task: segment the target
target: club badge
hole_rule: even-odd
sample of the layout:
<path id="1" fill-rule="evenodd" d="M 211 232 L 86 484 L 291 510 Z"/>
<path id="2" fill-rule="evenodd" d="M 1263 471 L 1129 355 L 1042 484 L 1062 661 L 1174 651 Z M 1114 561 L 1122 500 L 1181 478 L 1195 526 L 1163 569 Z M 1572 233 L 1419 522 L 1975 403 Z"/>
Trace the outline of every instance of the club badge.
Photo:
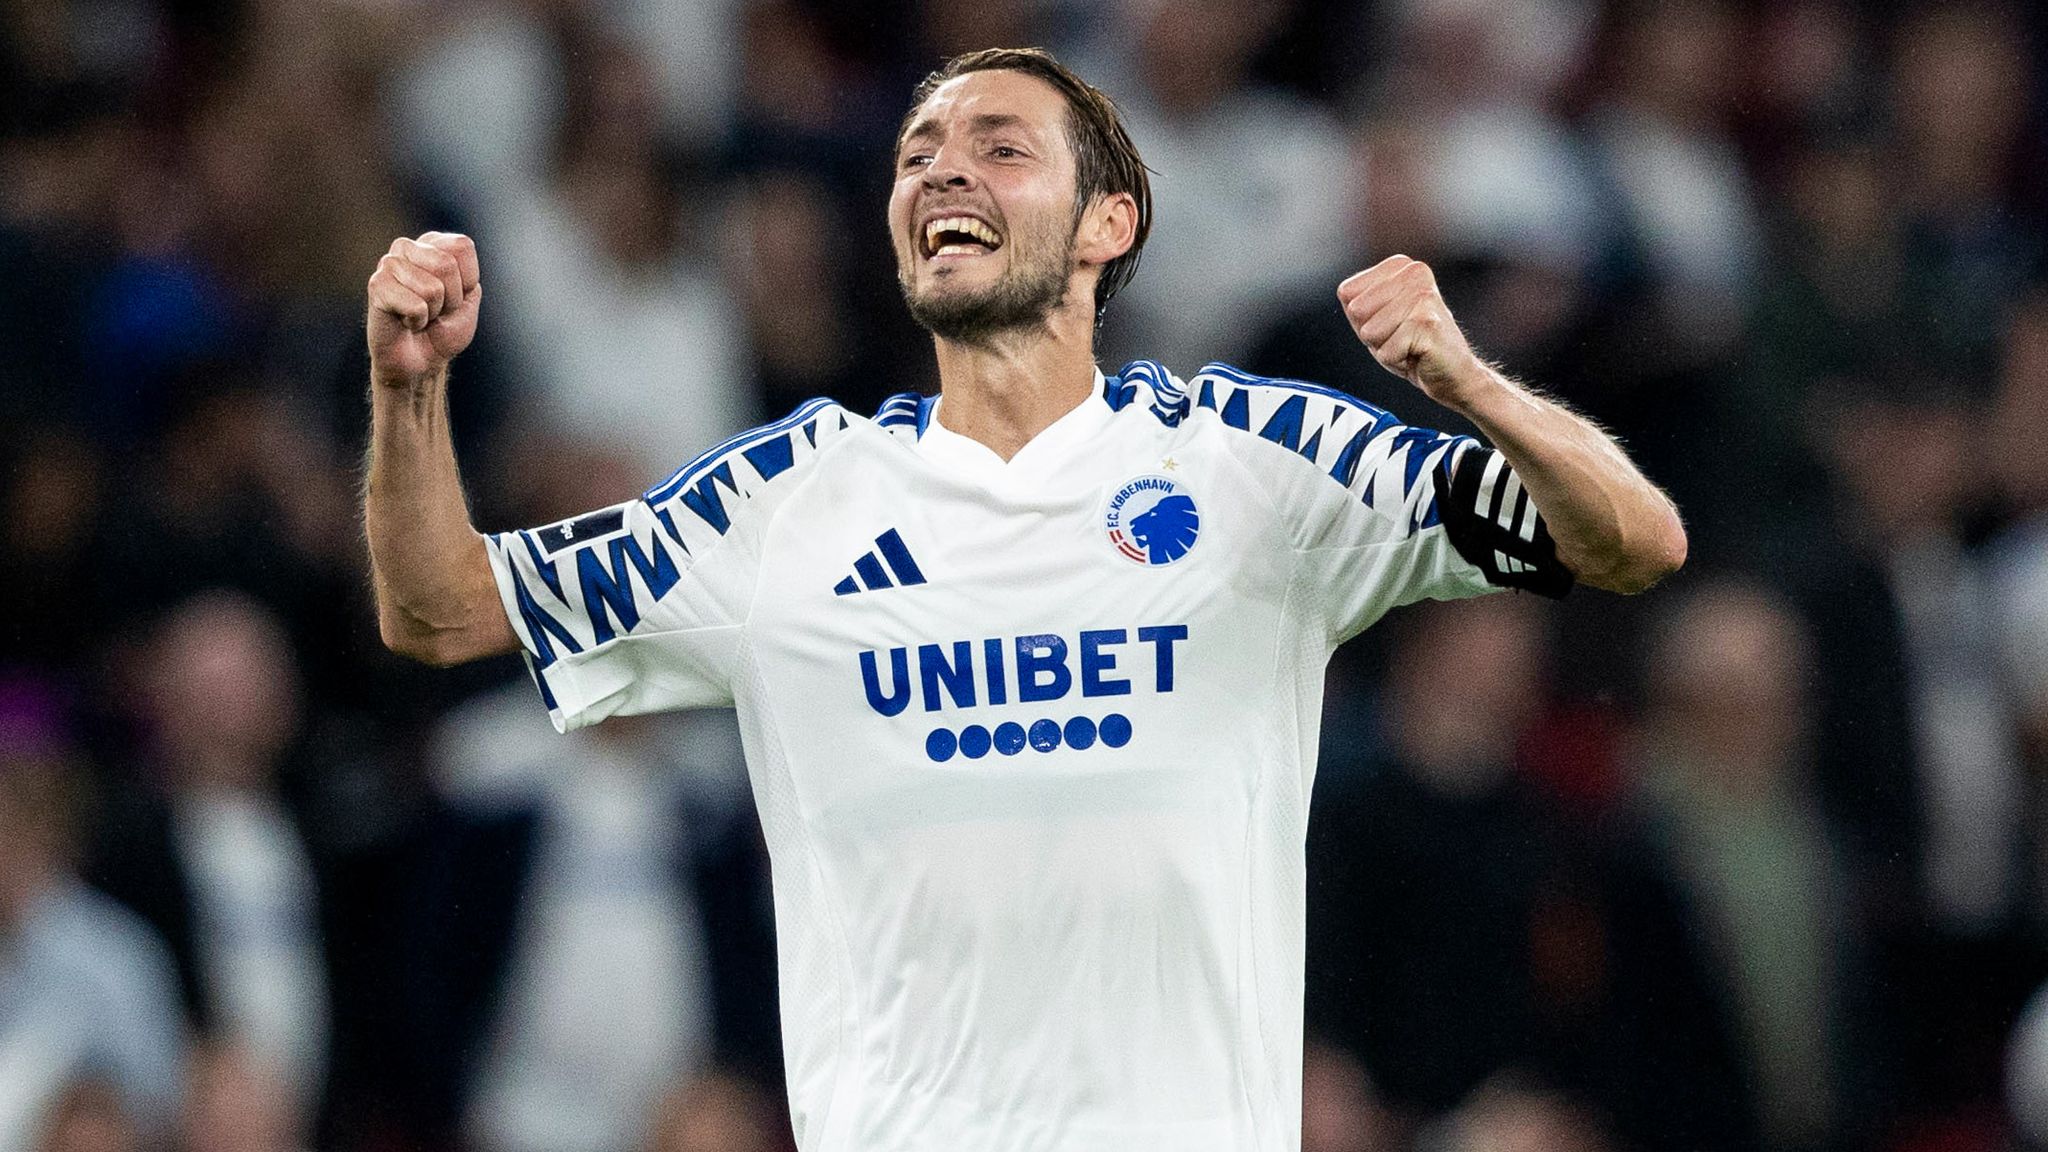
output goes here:
<path id="1" fill-rule="evenodd" d="M 1147 473 L 1121 484 L 1109 499 L 1105 512 L 1105 527 L 1111 544 L 1129 560 L 1145 566 L 1163 566 L 1182 559 L 1193 548 L 1200 533 L 1200 515 L 1195 501 L 1185 485 L 1167 476 Z"/>

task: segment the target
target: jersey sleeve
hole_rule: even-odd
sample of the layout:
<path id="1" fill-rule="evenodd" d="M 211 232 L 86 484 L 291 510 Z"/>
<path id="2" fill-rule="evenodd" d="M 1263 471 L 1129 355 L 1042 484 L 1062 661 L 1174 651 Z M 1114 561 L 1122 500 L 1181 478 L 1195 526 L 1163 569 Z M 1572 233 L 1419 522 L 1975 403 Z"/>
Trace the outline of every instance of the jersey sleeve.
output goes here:
<path id="1" fill-rule="evenodd" d="M 1456 599 L 1512 587 L 1560 598 L 1572 586 L 1572 575 L 1557 558 L 1548 528 L 1505 457 L 1473 438 L 1405 425 L 1394 414 L 1340 392 L 1307 383 L 1256 377 L 1222 365 L 1210 365 L 1189 382 L 1196 405 L 1215 409 L 1224 421 L 1286 451 L 1260 450 L 1258 458 L 1302 558 L 1302 591 L 1336 643 L 1362 631 L 1393 607 L 1425 599 Z"/>
<path id="2" fill-rule="evenodd" d="M 522 645 L 527 666 L 559 732 L 583 727 L 613 715 L 731 704 L 735 666 L 757 583 L 761 539 L 779 496 L 810 463 L 829 436 L 849 426 L 843 410 L 821 399 L 810 402 L 782 421 L 743 433 L 703 454 L 636 499 L 543 527 L 486 535 L 487 550 L 505 611 Z"/>

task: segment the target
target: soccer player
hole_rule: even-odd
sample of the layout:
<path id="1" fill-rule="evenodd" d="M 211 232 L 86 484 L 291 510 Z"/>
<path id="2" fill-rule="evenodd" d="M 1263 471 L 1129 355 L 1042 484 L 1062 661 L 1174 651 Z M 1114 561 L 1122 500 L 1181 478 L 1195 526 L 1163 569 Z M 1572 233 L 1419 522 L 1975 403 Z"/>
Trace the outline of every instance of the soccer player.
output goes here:
<path id="1" fill-rule="evenodd" d="M 396 241 L 368 284 L 374 427 L 365 507 L 383 637 L 393 649 L 442 665 L 520 649 L 559 729 L 656 709 L 735 705 L 772 858 L 789 1104 L 805 1152 L 1261 1152 L 1299 1147 L 1305 831 L 1325 665 L 1334 647 L 1401 603 L 1512 588 L 1559 595 L 1574 581 L 1630 592 L 1680 565 L 1686 541 L 1675 511 L 1598 429 L 1495 372 L 1469 349 L 1424 265 L 1397 255 L 1341 283 L 1337 295 L 1372 356 L 1481 428 L 1492 444 L 1401 425 L 1392 415 L 1329 389 L 1209 365 L 1185 381 L 1144 360 L 1106 377 L 1093 363 L 1098 313 L 1131 275 L 1150 220 L 1147 175 L 1109 100 L 1039 51 L 994 50 L 955 58 L 918 88 L 900 135 L 887 219 L 906 302 L 935 340 L 940 396 L 898 395 L 868 418 L 821 399 L 709 450 L 633 500 L 547 527 L 480 537 L 469 524 L 446 424 L 447 363 L 472 339 L 482 293 L 477 252 L 465 237 L 437 234 Z"/>

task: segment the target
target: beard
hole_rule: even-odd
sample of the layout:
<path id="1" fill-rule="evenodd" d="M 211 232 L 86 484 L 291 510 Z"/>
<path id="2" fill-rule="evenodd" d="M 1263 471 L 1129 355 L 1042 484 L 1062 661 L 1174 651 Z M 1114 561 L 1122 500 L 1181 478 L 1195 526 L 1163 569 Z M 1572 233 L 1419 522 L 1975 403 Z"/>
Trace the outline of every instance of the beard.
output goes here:
<path id="1" fill-rule="evenodd" d="M 899 285 L 913 320 L 937 337 L 960 344 L 986 344 L 999 333 L 1043 326 L 1049 314 L 1064 301 L 1073 261 L 1074 238 L 1070 233 L 1056 251 L 1047 251 L 1044 259 L 1017 263 L 992 286 L 971 292 L 948 292 L 936 287 L 920 295 L 908 273 L 899 274 Z M 1014 246 L 1020 238 L 1013 236 L 1010 241 Z"/>

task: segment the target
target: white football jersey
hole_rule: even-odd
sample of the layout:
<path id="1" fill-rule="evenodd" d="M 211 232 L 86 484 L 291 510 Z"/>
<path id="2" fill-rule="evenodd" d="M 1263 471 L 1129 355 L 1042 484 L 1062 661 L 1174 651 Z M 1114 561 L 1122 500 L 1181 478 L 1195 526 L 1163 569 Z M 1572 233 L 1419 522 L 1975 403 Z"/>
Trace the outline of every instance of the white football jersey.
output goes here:
<path id="1" fill-rule="evenodd" d="M 1185 384 L 1149 361 L 1129 365 L 1008 460 L 942 426 L 934 399 L 901 395 L 868 420 L 823 399 L 714 448 L 635 501 L 546 527 L 490 537 L 493 571 L 554 722 L 565 731 L 622 712 L 735 705 L 772 861 L 788 1096 L 804 1152 L 1276 1152 L 1300 1146 L 1306 826 L 1326 663 L 1334 647 L 1398 604 L 1517 585 L 1558 593 L 1568 582 L 1541 521 L 1503 459 L 1474 440 L 1406 427 L 1375 407 L 1326 389 L 1209 366 Z"/>

